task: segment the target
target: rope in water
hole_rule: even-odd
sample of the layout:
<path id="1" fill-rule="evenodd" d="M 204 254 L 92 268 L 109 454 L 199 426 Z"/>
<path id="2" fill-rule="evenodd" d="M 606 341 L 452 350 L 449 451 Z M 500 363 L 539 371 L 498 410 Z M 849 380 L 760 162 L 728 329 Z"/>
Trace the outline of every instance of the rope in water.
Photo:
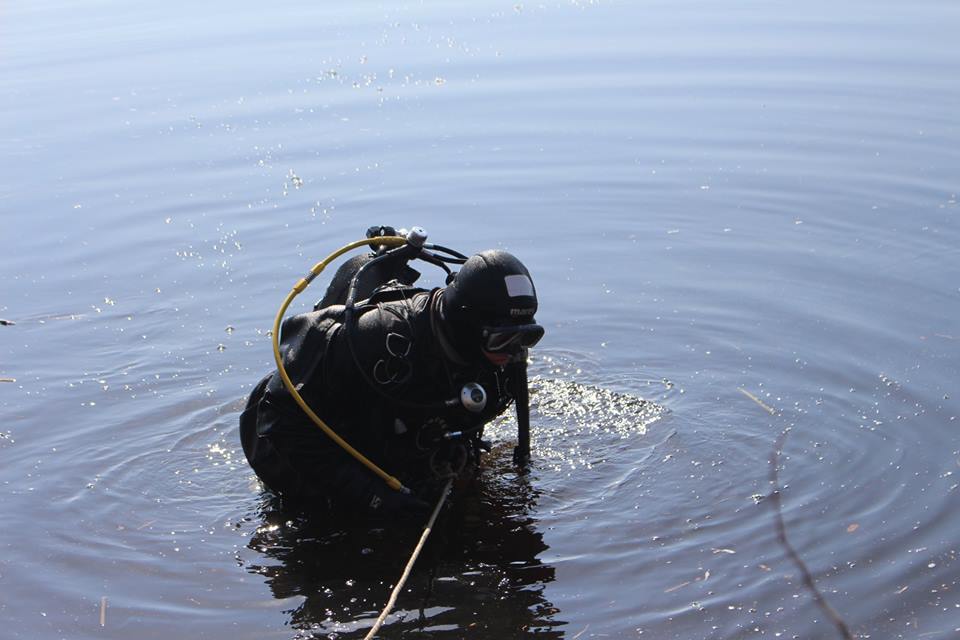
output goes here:
<path id="1" fill-rule="evenodd" d="M 404 586 L 420 553 L 424 546 L 452 486 L 453 478 L 449 478 L 445 485 L 439 499 L 407 564 L 399 580 L 393 590 L 385 607 L 373 626 L 363 640 L 371 640 L 379 630 L 396 603 L 397 597 Z"/>

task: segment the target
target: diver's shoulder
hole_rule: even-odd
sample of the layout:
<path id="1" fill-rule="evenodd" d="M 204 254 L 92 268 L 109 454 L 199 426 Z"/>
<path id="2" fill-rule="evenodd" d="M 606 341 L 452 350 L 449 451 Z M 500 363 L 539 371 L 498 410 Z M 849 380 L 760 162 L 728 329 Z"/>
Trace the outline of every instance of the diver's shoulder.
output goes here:
<path id="1" fill-rule="evenodd" d="M 413 303 L 423 307 L 425 302 L 429 297 L 433 290 L 426 289 L 405 284 L 397 280 L 392 280 L 377 288 L 366 302 L 366 304 L 388 304 L 392 303 L 405 304 Z"/>
<path id="2" fill-rule="evenodd" d="M 345 310 L 343 305 L 332 305 L 317 310 L 291 316 L 285 319 L 282 324 L 282 336 L 286 337 L 311 331 L 324 331 L 343 322 Z"/>

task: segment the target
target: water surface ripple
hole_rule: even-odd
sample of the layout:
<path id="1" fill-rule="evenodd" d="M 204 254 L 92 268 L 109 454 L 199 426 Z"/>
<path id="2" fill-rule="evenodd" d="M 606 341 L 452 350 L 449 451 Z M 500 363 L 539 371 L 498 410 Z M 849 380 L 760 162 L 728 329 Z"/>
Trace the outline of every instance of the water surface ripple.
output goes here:
<path id="1" fill-rule="evenodd" d="M 150 8 L 108 0 L 93 5 L 41 0 L 5 5 L 0 29 L 0 153 L 6 160 L 0 179 L 0 318 L 16 323 L 0 326 L 0 621 L 3 638 L 360 638 L 375 620 L 418 535 L 416 528 L 309 519 L 285 514 L 258 485 L 239 448 L 236 420 L 249 390 L 272 365 L 268 332 L 282 296 L 311 264 L 374 224 L 423 225 L 438 242 L 468 252 L 499 246 L 520 255 L 536 279 L 547 336 L 533 356 L 534 465 L 521 474 L 509 462 L 515 423 L 508 416 L 488 428 L 495 445 L 481 474 L 453 500 L 382 635 L 439 638 L 839 638 L 776 537 L 769 463 L 778 436 L 789 433 L 777 460 L 785 529 L 824 597 L 859 638 L 954 638 L 960 631 L 958 588 L 960 288 L 960 128 L 959 7 L 946 0 L 829 3 L 545 2 L 287 4 L 167 2 Z"/>

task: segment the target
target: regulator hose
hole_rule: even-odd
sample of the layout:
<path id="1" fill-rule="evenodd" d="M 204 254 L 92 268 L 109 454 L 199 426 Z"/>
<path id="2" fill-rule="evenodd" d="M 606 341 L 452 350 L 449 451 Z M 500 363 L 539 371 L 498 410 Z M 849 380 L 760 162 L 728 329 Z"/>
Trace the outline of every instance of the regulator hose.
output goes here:
<path id="1" fill-rule="evenodd" d="M 320 429 L 337 444 L 358 461 L 379 477 L 384 480 L 389 487 L 403 493 L 411 493 L 397 478 L 389 474 L 350 445 L 320 418 L 309 406 L 302 397 L 291 380 L 284 366 L 279 346 L 279 335 L 283 317 L 295 297 L 304 291 L 309 284 L 332 262 L 345 253 L 364 246 L 375 245 L 398 247 L 408 244 L 404 237 L 390 236 L 381 236 L 356 241 L 342 247 L 311 268 L 308 274 L 299 280 L 285 298 L 275 318 L 272 334 L 272 345 L 278 372 L 285 387 L 297 404 Z"/>

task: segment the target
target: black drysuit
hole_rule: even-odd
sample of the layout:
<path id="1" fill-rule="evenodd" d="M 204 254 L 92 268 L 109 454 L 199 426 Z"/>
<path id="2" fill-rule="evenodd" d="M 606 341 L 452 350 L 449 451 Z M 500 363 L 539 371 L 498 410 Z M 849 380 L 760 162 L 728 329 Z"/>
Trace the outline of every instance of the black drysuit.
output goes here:
<path id="1" fill-rule="evenodd" d="M 427 291 L 393 281 L 357 305 L 352 334 L 353 355 L 347 341 L 344 305 L 336 304 L 287 319 L 283 324 L 280 347 L 285 369 L 305 401 L 336 433 L 379 466 L 425 498 L 437 484 L 437 478 L 477 459 L 482 426 L 503 412 L 521 389 L 525 399 L 527 379 L 525 362 L 498 369 L 480 356 L 475 362 L 456 364 L 446 357 L 436 335 L 438 289 Z M 288 501 L 304 507 L 337 507 L 352 511 L 403 511 L 415 503 L 401 496 L 338 446 L 297 406 L 276 371 L 257 384 L 240 419 L 241 440 L 248 460 L 265 485 Z M 478 414 L 443 402 L 458 397 L 461 387 L 468 382 L 478 382 L 488 394 L 486 408 Z M 443 433 L 462 432 L 462 436 L 445 438 Z"/>

